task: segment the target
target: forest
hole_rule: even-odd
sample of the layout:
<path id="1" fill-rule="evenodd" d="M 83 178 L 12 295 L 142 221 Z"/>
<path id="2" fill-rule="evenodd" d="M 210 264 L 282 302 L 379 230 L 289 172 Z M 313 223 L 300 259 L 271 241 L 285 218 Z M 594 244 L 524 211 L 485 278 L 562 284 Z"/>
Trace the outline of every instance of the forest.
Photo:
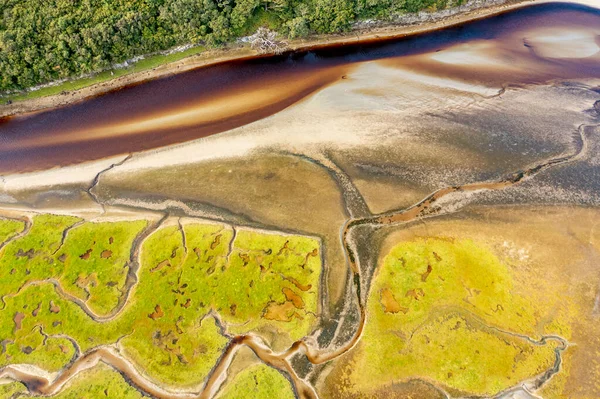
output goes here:
<path id="1" fill-rule="evenodd" d="M 446 8 L 452 0 L 0 0 L 0 92 L 20 90 L 51 81 L 98 72 L 136 56 L 155 52 L 186 44 L 216 47 L 253 33 L 259 27 L 264 26 L 276 31 L 283 37 L 296 38 L 314 34 L 335 33 L 349 30 L 355 21 L 367 19 L 388 20 L 399 14 Z"/>

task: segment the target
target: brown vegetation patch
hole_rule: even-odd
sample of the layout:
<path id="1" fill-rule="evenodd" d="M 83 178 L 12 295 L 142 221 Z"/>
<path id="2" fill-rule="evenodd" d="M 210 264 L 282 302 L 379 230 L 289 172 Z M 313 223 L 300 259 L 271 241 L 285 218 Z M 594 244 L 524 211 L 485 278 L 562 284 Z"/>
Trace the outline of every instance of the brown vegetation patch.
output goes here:
<path id="1" fill-rule="evenodd" d="M 56 314 L 60 312 L 61 308 L 57 305 L 51 300 L 49 304 L 49 309 L 51 313 L 55 313 Z"/>
<path id="2" fill-rule="evenodd" d="M 35 252 L 33 248 L 32 248 L 27 251 L 23 251 L 22 249 L 19 249 L 15 255 L 17 258 L 26 257 L 29 259 L 31 259 L 35 256 Z"/>
<path id="3" fill-rule="evenodd" d="M 154 312 L 151 313 L 147 316 L 150 318 L 154 320 L 158 319 L 164 316 L 164 313 L 160 305 L 157 304 L 154 309 Z"/>
<path id="4" fill-rule="evenodd" d="M 289 250 L 289 239 L 288 242 L 287 240 L 279 251 L 277 255 L 281 255 L 284 251 L 285 250 Z"/>
<path id="5" fill-rule="evenodd" d="M 287 301 L 282 304 L 278 304 L 274 302 L 270 302 L 265 309 L 263 314 L 263 318 L 269 320 L 289 322 L 295 317 L 302 319 L 304 318 L 301 315 L 297 313 L 296 308 L 292 302 Z"/>
<path id="6" fill-rule="evenodd" d="M 244 264 L 244 266 L 248 265 L 249 261 L 250 263 L 250 258 L 248 254 L 243 253 L 239 253 L 239 257 L 243 260 Z M 262 269 L 262 264 L 261 267 Z"/>
<path id="7" fill-rule="evenodd" d="M 16 312 L 13 318 L 13 319 L 15 325 L 14 330 L 15 332 L 21 329 L 22 327 L 22 322 L 25 317 L 26 317 L 24 313 L 18 312 Z"/>
<path id="8" fill-rule="evenodd" d="M 210 249 L 213 250 L 220 244 L 221 240 L 222 234 L 218 234 L 214 239 L 212 243 L 210 245 Z"/>
<path id="9" fill-rule="evenodd" d="M 303 309 L 305 304 L 301 297 L 292 290 L 286 287 L 285 286 L 282 290 L 282 291 L 285 296 L 287 301 L 292 302 L 295 307 L 299 309 Z"/>
<path id="10" fill-rule="evenodd" d="M 196 248 L 193 249 L 193 250 L 197 257 L 197 260 L 201 260 L 202 250 L 196 247 Z"/>
<path id="11" fill-rule="evenodd" d="M 42 302 L 38 303 L 37 307 L 32 311 L 32 316 L 35 317 L 39 314 L 39 312 L 41 309 L 41 303 Z"/>
<path id="12" fill-rule="evenodd" d="M 293 278 L 281 275 L 286 280 L 290 282 L 299 289 L 304 292 L 305 292 L 311 289 L 312 287 L 312 285 L 311 284 L 305 285 L 302 284 L 297 280 Z"/>
<path id="13" fill-rule="evenodd" d="M 98 285 L 98 279 L 96 273 L 93 273 L 85 277 L 83 276 L 78 276 L 78 277 L 75 282 L 75 285 L 81 289 L 85 290 L 88 286 L 95 287 Z"/>
<path id="14" fill-rule="evenodd" d="M 407 291 L 405 297 L 410 297 L 416 300 L 421 300 L 419 299 L 425 296 L 423 289 L 419 288 L 414 288 L 416 289 L 411 289 Z"/>
<path id="15" fill-rule="evenodd" d="M 401 306 L 396 300 L 391 290 L 387 288 L 381 290 L 380 295 L 380 301 L 386 313 L 396 313 L 401 312 L 405 314 L 407 313 L 409 309 Z"/>
<path id="16" fill-rule="evenodd" d="M 85 253 L 79 256 L 82 260 L 88 260 L 90 257 L 93 250 L 94 249 L 88 249 Z"/>
<path id="17" fill-rule="evenodd" d="M 111 250 L 103 250 L 101 253 L 101 258 L 105 259 L 109 259 L 112 255 L 113 254 Z"/>
<path id="18" fill-rule="evenodd" d="M 425 283 L 428 277 L 432 271 L 432 266 L 429 264 L 428 264 L 426 272 L 425 271 L 422 275 L 421 273 L 421 281 Z"/>

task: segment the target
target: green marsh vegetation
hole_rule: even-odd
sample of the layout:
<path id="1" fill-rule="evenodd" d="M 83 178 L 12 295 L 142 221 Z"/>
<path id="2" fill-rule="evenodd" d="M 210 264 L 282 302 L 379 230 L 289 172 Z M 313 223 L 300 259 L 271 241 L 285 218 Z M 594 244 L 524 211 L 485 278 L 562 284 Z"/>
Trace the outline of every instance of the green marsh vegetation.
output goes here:
<path id="1" fill-rule="evenodd" d="M 75 376 L 64 389 L 56 395 L 52 396 L 55 399 L 104 399 L 108 398 L 123 399 L 137 399 L 148 398 L 126 382 L 122 375 L 103 363 L 100 363 L 92 368 L 84 371 Z"/>
<path id="2" fill-rule="evenodd" d="M 60 277 L 61 286 L 70 294 L 86 301 L 87 306 L 96 314 L 105 315 L 116 307 L 125 285 L 126 276 L 129 270 L 129 263 L 133 241 L 148 224 L 144 221 L 130 222 L 86 223 L 73 229 L 69 232 L 64 245 L 56 254 L 58 261 L 64 264 L 64 270 Z"/>
<path id="3" fill-rule="evenodd" d="M 15 394 L 21 393 L 25 394 L 27 392 L 27 388 L 22 384 L 18 382 L 11 382 L 13 383 L 8 383 L 0 385 L 0 398 L 13 398 Z"/>
<path id="4" fill-rule="evenodd" d="M 0 277 L 4 282 L 0 290 L 0 296 L 17 292 L 20 287 L 30 282 L 36 282 L 51 279 L 58 280 L 64 291 L 84 301 L 91 311 L 101 315 L 108 313 L 116 306 L 125 282 L 132 243 L 134 239 L 146 225 L 145 221 L 105 223 L 82 223 L 81 219 L 69 216 L 39 215 L 33 218 L 33 225 L 28 234 L 9 243 L 4 249 L 0 258 Z"/>
<path id="5" fill-rule="evenodd" d="M 187 55 L 201 51 L 206 47 L 214 47 L 253 33 L 259 26 L 266 26 L 290 38 L 307 36 L 312 33 L 334 33 L 347 31 L 355 21 L 374 18 L 386 20 L 402 13 L 439 9 L 463 3 L 463 0 L 150 0 L 117 1 L 109 0 L 98 2 L 87 0 L 67 1 L 7 0 L 0 4 L 0 92 L 23 89 L 56 80 L 100 72 L 134 57 L 188 44 L 196 46 L 189 50 Z M 58 91 L 74 89 L 127 73 L 130 70 L 116 69 L 93 77 L 13 98 L 26 98 L 32 96 L 54 94 Z M 139 65 L 143 69 L 177 59 L 179 55 L 155 55 Z"/>
<path id="6" fill-rule="evenodd" d="M 91 317 L 77 304 L 60 294 L 54 285 L 48 283 L 30 284 L 19 290 L 29 275 L 39 279 L 54 276 L 62 290 L 68 294 L 87 301 L 86 305 L 96 310 L 112 310 L 123 288 L 125 271 L 133 239 L 147 225 L 146 221 L 91 223 L 72 217 L 41 215 L 35 217 L 29 234 L 12 242 L 0 254 L 0 266 L 7 283 L 0 312 L 0 338 L 7 348 L 0 356 L 0 365 L 24 363 L 36 365 L 48 371 L 57 371 L 69 363 L 76 352 L 71 338 L 83 352 L 99 346 L 118 343 L 122 353 L 158 383 L 181 387 L 197 387 L 217 361 L 232 335 L 255 331 L 275 334 L 290 342 L 309 333 L 314 324 L 318 310 L 318 288 L 321 271 L 319 242 L 311 238 L 270 234 L 248 230 L 233 231 L 230 227 L 196 223 L 164 226 L 150 235 L 142 244 L 137 284 L 133 286 L 125 307 L 111 319 L 100 322 Z M 25 261 L 14 257 L 20 251 L 35 255 Z M 28 268 L 29 274 L 4 272 L 14 268 Z M 66 239 L 61 246 L 63 232 L 70 227 Z"/>
<path id="7" fill-rule="evenodd" d="M 353 382 L 345 388 L 350 392 L 376 389 L 387 382 L 424 378 L 433 380 L 458 392 L 477 395 L 493 395 L 522 381 L 542 373 L 553 365 L 555 358 L 554 350 L 561 343 L 549 340 L 545 345 L 537 345 L 515 334 L 527 335 L 536 340 L 540 339 L 535 330 L 537 323 L 536 310 L 528 299 L 512 293 L 512 278 L 507 267 L 489 250 L 469 240 L 440 239 L 432 238 L 397 244 L 386 257 L 381 268 L 375 275 L 368 303 L 369 319 L 358 351 L 342 370 L 343 380 Z"/>
<path id="8" fill-rule="evenodd" d="M 227 382 L 215 399 L 270 399 L 274 398 L 283 399 L 294 399 L 293 390 L 288 380 L 276 370 L 265 365 L 260 364 L 246 368 L 231 378 L 231 381 Z"/>
<path id="9" fill-rule="evenodd" d="M 0 278 L 3 282 L 0 291 L 1 296 L 17 292 L 19 288 L 28 282 L 43 280 L 60 275 L 62 271 L 61 263 L 54 258 L 54 252 L 60 249 L 63 233 L 67 228 L 78 222 L 78 218 L 68 216 L 40 215 L 33 218 L 33 225 L 27 235 L 11 242 L 3 248 L 0 260 Z"/>
<path id="10" fill-rule="evenodd" d="M 142 249 L 142 269 L 132 303 L 123 319 L 141 316 L 133 334 L 124 338 L 122 342 L 130 357 L 158 379 L 168 383 L 196 385 L 204 378 L 221 354 L 228 341 L 222 334 L 215 319 L 209 313 L 212 309 L 225 322 L 228 334 L 240 334 L 265 329 L 289 337 L 290 341 L 308 334 L 315 320 L 320 272 L 320 258 L 318 254 L 318 245 L 315 240 L 301 237 L 286 237 L 243 230 L 238 232 L 233 243 L 233 230 L 219 225 L 185 224 L 182 232 L 178 226 L 165 227 L 149 237 Z"/>
<path id="11" fill-rule="evenodd" d="M 22 232 L 25 227 L 24 223 L 20 221 L 7 219 L 0 219 L 0 245 L 10 239 L 14 237 L 21 232 Z"/>

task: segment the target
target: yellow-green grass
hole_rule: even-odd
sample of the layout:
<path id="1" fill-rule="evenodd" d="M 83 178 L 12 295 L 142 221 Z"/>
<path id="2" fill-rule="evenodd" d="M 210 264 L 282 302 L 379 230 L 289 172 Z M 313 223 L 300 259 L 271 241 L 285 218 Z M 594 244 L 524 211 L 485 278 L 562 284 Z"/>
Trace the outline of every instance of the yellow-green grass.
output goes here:
<path id="1" fill-rule="evenodd" d="M 55 259 L 64 265 L 63 273 L 58 277 L 61 285 L 66 292 L 85 301 L 87 306 L 97 314 L 104 315 L 109 313 L 116 307 L 123 292 L 126 279 L 128 273 L 132 247 L 134 240 L 146 226 L 147 222 L 143 221 L 128 222 L 86 223 L 69 231 L 64 245 L 56 254 Z"/>
<path id="2" fill-rule="evenodd" d="M 215 399 L 270 399 L 274 398 L 281 399 L 292 399 L 295 397 L 290 382 L 282 375 L 277 371 L 265 365 L 255 365 L 243 370 L 237 374 L 229 381 L 225 385 Z"/>
<path id="3" fill-rule="evenodd" d="M 26 393 L 27 389 L 22 383 L 16 382 L 8 382 L 10 383 L 0 384 L 0 398 L 5 399 L 13 398 L 15 394 L 22 393 Z"/>
<path id="4" fill-rule="evenodd" d="M 351 392 L 375 390 L 389 382 L 424 378 L 465 393 L 475 395 L 492 395 L 547 370 L 554 363 L 556 342 L 551 341 L 544 345 L 537 345 L 508 332 L 527 333 L 536 324 L 535 311 L 526 298 L 512 294 L 512 280 L 508 270 L 492 252 L 470 240 L 422 239 L 397 245 L 386 257 L 380 270 L 376 273 L 368 302 L 368 322 L 357 353 L 344 367 L 341 378 L 349 380 L 346 388 Z"/>
<path id="5" fill-rule="evenodd" d="M 185 255 L 182 235 L 177 226 L 170 226 L 161 229 L 148 238 L 142 249 L 142 266 L 139 276 L 139 282 L 126 316 L 135 320 L 133 327 L 133 334 L 123 339 L 122 343 L 128 356 L 154 378 L 162 382 L 180 386 L 197 385 L 201 382 L 213 366 L 228 342 L 220 333 L 214 319 L 210 317 L 204 318 L 208 311 L 207 305 L 210 301 L 209 292 L 201 285 L 202 278 L 196 275 L 197 271 L 183 269 L 182 264 Z M 190 234 L 187 238 L 191 244 L 198 239 L 201 248 L 215 255 L 223 254 L 225 242 L 211 250 L 210 245 L 213 238 Z M 202 226 L 209 235 L 221 227 Z"/>
<path id="6" fill-rule="evenodd" d="M 197 46 L 186 50 L 166 55 L 158 54 L 147 57 L 128 66 L 130 67 L 106 70 L 87 77 L 72 79 L 56 85 L 46 87 L 36 90 L 16 93 L 3 96 L 4 101 L 10 100 L 17 101 L 29 100 L 53 95 L 57 95 L 63 92 L 70 92 L 101 83 L 129 74 L 142 72 L 156 67 L 183 59 L 202 52 L 207 49 L 203 46 Z"/>
<path id="7" fill-rule="evenodd" d="M 74 217 L 54 215 L 40 215 L 33 218 L 33 226 L 27 235 L 9 243 L 0 254 L 0 278 L 3 282 L 0 288 L 0 295 L 14 294 L 22 286 L 29 282 L 36 282 L 52 279 L 58 280 L 65 292 L 85 301 L 90 310 L 101 315 L 109 313 L 117 304 L 122 293 L 127 273 L 131 247 L 134 239 L 146 225 L 145 221 L 126 222 L 86 223 L 73 227 L 82 220 Z M 63 243 L 63 236 L 66 231 L 66 235 Z"/>
<path id="8" fill-rule="evenodd" d="M 115 342 L 122 333 L 113 323 L 102 325 L 96 323 L 74 303 L 59 297 L 54 287 L 49 284 L 28 286 L 17 295 L 6 297 L 4 301 L 4 306 L 0 312 L 0 340 L 4 340 L 6 351 L 0 354 L 0 367 L 9 364 L 33 364 L 49 371 L 56 371 L 68 364 L 74 354 L 74 349 L 71 343 L 62 338 L 53 338 L 52 335 L 63 334 L 73 338 L 81 347 L 83 351 L 87 350 L 95 346 Z M 44 346 L 42 333 L 50 335 Z M 15 321 L 16 316 L 21 319 L 20 324 Z M 27 350 L 28 345 L 32 351 Z"/>
<path id="9" fill-rule="evenodd" d="M 218 225 L 188 224 L 184 226 L 187 253 L 179 226 L 163 227 L 148 237 L 142 246 L 139 279 L 123 311 L 112 320 L 102 323 L 94 321 L 76 304 L 60 296 L 53 285 L 45 283 L 27 286 L 17 294 L 5 296 L 0 316 L 0 340 L 6 340 L 7 352 L 0 354 L 0 366 L 13 363 L 34 364 L 45 369 L 55 371 L 68 364 L 74 354 L 72 344 L 61 336 L 72 337 L 84 351 L 120 340 L 122 352 L 157 382 L 180 387 L 199 386 L 219 358 L 228 342 L 210 311 L 216 311 L 229 325 L 230 333 L 245 332 L 267 328 L 293 340 L 308 333 L 316 316 L 320 263 L 318 241 L 302 237 L 288 237 L 241 230 L 232 244 L 233 230 Z M 97 281 L 111 281 L 123 266 L 122 262 L 104 265 L 99 258 L 94 266 L 83 265 L 79 253 L 94 248 L 90 255 L 104 250 L 108 238 L 113 237 L 114 246 L 123 232 L 99 223 L 86 223 L 70 230 L 65 244 L 54 256 L 67 255 L 64 264 L 75 269 L 76 273 L 61 271 L 65 282 L 95 270 L 105 270 Z M 126 222 L 132 224 L 128 230 L 141 229 L 145 222 Z M 116 248 L 114 254 L 125 258 L 127 251 L 119 252 Z M 45 346 L 42 339 L 44 334 L 48 335 Z M 76 260 L 69 264 L 69 256 Z M 112 295 L 104 292 L 99 297 Z"/>
<path id="10" fill-rule="evenodd" d="M 315 240 L 301 237 L 288 237 L 270 234 L 264 234 L 243 230 L 237 234 L 230 260 L 225 269 L 217 269 L 213 275 L 207 277 L 214 283 L 209 283 L 213 288 L 213 306 L 232 327 L 232 331 L 239 333 L 261 328 L 267 324 L 287 333 L 293 341 L 308 334 L 318 311 L 318 289 L 321 270 L 318 244 Z"/>
<path id="11" fill-rule="evenodd" d="M 120 374 L 103 363 L 99 363 L 98 365 L 79 374 L 75 377 L 57 394 L 51 397 L 57 399 L 136 399 L 147 398 L 142 394 L 126 382 Z"/>
<path id="12" fill-rule="evenodd" d="M 24 223 L 20 221 L 7 219 L 0 219 L 0 244 L 1 244 L 12 238 L 18 234 L 18 233 L 22 232 L 25 227 Z"/>
<path id="13" fill-rule="evenodd" d="M 183 237 L 177 226 L 165 227 L 149 237 L 142 249 L 142 267 L 139 277 L 140 281 L 128 314 L 144 316 L 134 327 L 134 333 L 122 340 L 129 356 L 156 379 L 176 385 L 194 385 L 201 382 L 219 356 L 227 341 L 219 332 L 214 320 L 210 317 L 202 319 L 211 309 L 217 312 L 229 327 L 229 333 L 244 333 L 264 327 L 272 327 L 294 339 L 306 335 L 309 331 L 316 313 L 318 280 L 320 275 L 320 258 L 313 252 L 319 250 L 316 240 L 299 237 L 287 237 L 243 231 L 239 232 L 232 245 L 233 231 L 218 225 L 188 224 L 183 227 L 185 234 L 187 254 L 184 250 Z M 291 305 L 293 315 L 284 315 L 280 321 L 263 317 L 268 307 L 288 303 L 283 288 L 290 296 L 294 289 L 303 304 Z M 300 291 L 291 279 L 307 291 Z M 230 244 L 233 249 L 228 257 Z"/>
<path id="14" fill-rule="evenodd" d="M 55 259 L 54 253 L 59 249 L 62 241 L 63 231 L 80 220 L 74 217 L 51 215 L 40 215 L 33 218 L 33 225 L 28 234 L 7 244 L 0 254 L 0 292 L 1 296 L 14 293 L 27 282 L 41 280 L 60 275 L 63 269 L 63 265 Z"/>
<path id="15" fill-rule="evenodd" d="M 130 72 L 139 72 L 157 67 L 161 65 L 167 64 L 173 62 L 178 61 L 187 57 L 198 54 L 205 51 L 207 47 L 201 46 L 196 46 L 189 49 L 183 51 L 177 52 L 170 54 L 158 54 L 147 57 L 131 65 Z"/>

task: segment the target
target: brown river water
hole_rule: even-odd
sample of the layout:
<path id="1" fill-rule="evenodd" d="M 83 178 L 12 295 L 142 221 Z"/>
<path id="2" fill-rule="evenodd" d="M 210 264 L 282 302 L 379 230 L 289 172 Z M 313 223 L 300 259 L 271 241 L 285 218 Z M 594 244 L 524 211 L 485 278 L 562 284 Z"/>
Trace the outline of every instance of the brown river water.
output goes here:
<path id="1" fill-rule="evenodd" d="M 344 84 L 344 76 L 361 62 L 373 61 L 419 74 L 496 87 L 544 83 L 555 79 L 600 78 L 600 11 L 583 6 L 556 3 L 531 6 L 481 20 L 410 37 L 342 47 L 334 46 L 313 51 L 234 61 L 202 68 L 124 88 L 75 104 L 52 110 L 0 119 L 0 175 L 48 169 L 181 143 L 222 132 L 257 121 L 287 108 L 329 85 Z"/>

